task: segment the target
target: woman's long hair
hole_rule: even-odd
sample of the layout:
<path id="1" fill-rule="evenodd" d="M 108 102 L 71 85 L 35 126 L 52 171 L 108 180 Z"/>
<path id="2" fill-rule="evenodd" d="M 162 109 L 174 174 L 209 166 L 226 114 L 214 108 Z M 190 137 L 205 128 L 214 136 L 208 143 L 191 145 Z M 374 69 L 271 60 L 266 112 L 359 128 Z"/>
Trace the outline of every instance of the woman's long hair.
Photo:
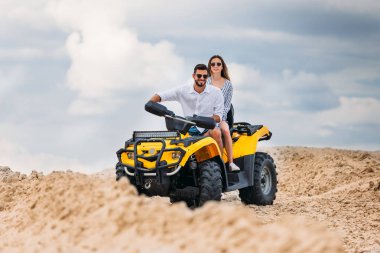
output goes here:
<path id="1" fill-rule="evenodd" d="M 230 77 L 229 77 L 227 65 L 225 63 L 222 57 L 218 55 L 216 55 L 212 56 L 209 60 L 208 65 L 208 74 L 210 77 L 212 73 L 211 70 L 211 61 L 216 58 L 220 59 L 222 64 L 223 70 L 222 68 L 221 75 L 222 77 L 230 81 Z"/>

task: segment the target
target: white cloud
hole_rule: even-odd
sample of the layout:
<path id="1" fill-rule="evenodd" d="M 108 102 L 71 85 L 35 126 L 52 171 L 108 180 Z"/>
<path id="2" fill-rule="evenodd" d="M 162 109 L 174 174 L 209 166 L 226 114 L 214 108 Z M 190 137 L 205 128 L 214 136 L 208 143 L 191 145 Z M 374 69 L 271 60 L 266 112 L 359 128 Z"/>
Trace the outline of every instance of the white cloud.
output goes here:
<path id="1" fill-rule="evenodd" d="M 249 66 L 236 63 L 230 63 L 232 64 L 228 64 L 229 73 L 230 73 L 233 83 L 236 87 L 240 86 L 247 85 L 247 83 L 251 85 L 259 85 L 262 80 L 261 72 L 258 69 L 250 67 Z"/>
<path id="2" fill-rule="evenodd" d="M 54 50 L 51 50 L 33 47 L 20 47 L 16 48 L 12 48 L 2 49 L 0 47 L 0 58 L 3 60 L 34 60 L 44 58 L 60 58 L 64 56 L 65 55 L 63 51 L 59 48 Z"/>
<path id="3" fill-rule="evenodd" d="M 380 17 L 380 2 L 377 0 L 363 0 L 359 1 L 355 0 L 307 0 L 309 1 L 301 0 L 288 0 L 284 1 L 281 1 L 285 4 L 290 4 L 294 6 L 306 6 L 308 7 L 313 6 L 314 8 L 318 7 L 320 8 L 336 10 L 344 12 L 354 13 L 367 15 L 371 15 L 375 17 Z M 278 2 L 274 0 L 266 0 L 267 3 L 272 4 L 277 4 Z"/>
<path id="4" fill-rule="evenodd" d="M 240 98 L 236 99 L 236 105 L 244 108 L 255 107 L 264 110 L 278 110 L 283 111 L 287 110 L 302 111 L 315 111 L 327 109 L 338 105 L 338 97 L 332 91 L 325 81 L 320 76 L 313 73 L 309 73 L 301 70 L 296 72 L 289 69 L 284 69 L 280 74 L 274 75 L 263 75 L 259 69 L 250 66 L 233 63 L 230 68 L 232 82 L 234 85 L 234 94 Z"/>
<path id="5" fill-rule="evenodd" d="M 41 57 L 42 53 L 43 52 L 39 49 L 33 48 L 17 48 L 15 49 L 0 49 L 0 58 L 5 59 L 20 59 L 37 58 Z"/>
<path id="6" fill-rule="evenodd" d="M 380 67 L 374 66 L 370 66 L 366 67 L 356 67 L 343 69 L 339 71 L 334 72 L 325 74 L 322 75 L 323 80 L 328 84 L 330 88 L 337 92 L 355 96 L 366 96 L 369 94 L 377 96 L 380 96 L 380 85 L 365 85 L 366 83 L 375 81 L 379 82 L 380 78 Z"/>
<path id="7" fill-rule="evenodd" d="M 275 91 L 280 88 L 277 81 L 267 77 L 263 76 L 260 70 L 254 67 L 242 64 L 232 63 L 228 64 L 229 72 L 234 91 L 233 99 L 233 103 L 236 108 L 264 108 L 269 110 L 289 105 L 289 103 L 277 96 L 279 93 Z"/>
<path id="8" fill-rule="evenodd" d="M 273 43 L 277 44 L 286 43 L 300 43 L 304 42 L 304 37 L 294 34 L 278 31 L 265 30 L 257 28 L 252 27 L 248 28 L 235 27 L 231 26 L 227 26 L 223 27 L 216 27 L 212 29 L 208 29 L 200 30 L 196 28 L 190 28 L 178 30 L 169 30 L 163 31 L 164 34 L 169 35 L 174 37 L 189 38 L 193 38 L 194 36 L 198 36 L 203 38 L 225 40 L 246 40 L 257 41 L 267 43 Z"/>
<path id="9" fill-rule="evenodd" d="M 89 115 L 102 114 L 106 113 L 116 107 L 122 105 L 124 101 L 120 99 L 111 98 L 107 98 L 103 97 L 98 99 L 99 98 L 81 98 L 81 97 L 75 100 L 69 105 L 68 112 L 69 113 L 73 115 Z"/>
<path id="10" fill-rule="evenodd" d="M 362 125 L 371 124 L 380 125 L 380 100 L 370 97 L 361 98 L 355 97 L 339 97 L 340 107 L 333 109 L 324 111 L 317 114 L 319 122 L 324 122 L 324 124 L 332 126 L 358 125 Z"/>
<path id="11" fill-rule="evenodd" d="M 343 11 L 346 11 L 354 13 L 365 14 L 369 14 L 378 17 L 380 17 L 380 2 L 377 0 L 363 0 L 359 1 L 353 0 L 321 0 L 323 1 L 317 0 L 312 0 L 317 3 L 321 2 L 326 6 L 335 9 Z"/>
<path id="12" fill-rule="evenodd" d="M 121 92 L 138 91 L 146 88 L 159 87 L 164 88 L 174 84 L 177 85 L 183 78 L 183 60 L 175 54 L 174 47 L 170 42 L 162 41 L 155 44 L 140 41 L 135 32 L 124 24 L 127 7 L 124 1 L 115 1 L 111 3 L 104 1 L 50 1 L 49 11 L 56 20 L 59 25 L 70 33 L 66 45 L 71 61 L 67 76 L 68 84 L 71 89 L 77 92 L 79 101 L 75 101 L 70 108 L 70 112 L 76 114 L 98 114 L 112 108 L 112 104 L 118 105 L 110 101 Z M 97 102 L 108 105 L 104 108 L 89 106 Z"/>
<path id="13" fill-rule="evenodd" d="M 19 66 L 15 66 L 15 67 L 4 69 L 0 69 L 0 98 L 10 91 L 22 82 L 24 81 L 25 77 L 25 72 L 23 68 Z"/>
<path id="14" fill-rule="evenodd" d="M 52 24 L 52 20 L 49 16 L 44 13 L 44 9 L 47 3 L 47 0 L 36 0 L 32 1 L 14 0 L 2 0 L 0 3 L 0 21 L 2 25 L 0 28 L 0 34 L 7 32 L 14 32 L 14 28 L 26 27 L 40 31 L 46 31 L 54 28 L 54 24 Z"/>
<path id="15" fill-rule="evenodd" d="M 367 90 L 366 97 L 359 97 L 352 93 L 348 96 L 341 95 L 344 91 L 344 86 L 338 87 L 332 83 L 338 80 L 342 82 L 356 76 L 355 82 L 359 80 L 362 81 L 377 80 L 377 74 L 371 70 L 355 73 L 348 70 L 343 72 L 350 75 L 343 77 L 341 71 L 320 75 L 303 71 L 294 71 L 290 69 L 284 69 L 279 75 L 269 75 L 252 66 L 235 64 L 230 64 L 231 75 L 234 91 L 233 103 L 235 107 L 235 120 L 267 125 L 276 136 L 270 141 L 276 145 L 285 145 L 291 139 L 292 145 L 328 145 L 327 142 L 340 143 L 341 147 L 347 145 L 353 148 L 365 148 L 365 144 L 349 134 L 358 132 L 360 128 L 366 127 L 368 136 L 376 135 L 376 129 L 380 127 L 380 100 L 370 96 L 379 94 L 379 87 L 373 89 L 376 93 Z M 375 149 L 377 144 L 368 145 L 367 149 Z M 363 88 L 363 84 L 358 83 L 357 88 Z M 337 138 L 331 142 L 331 137 Z M 235 75 L 239 76 L 235 81 Z"/>
<path id="16" fill-rule="evenodd" d="M 8 166 L 14 171 L 18 171 L 24 173 L 29 173 L 33 170 L 42 171 L 46 173 L 50 172 L 54 170 L 63 170 L 74 169 L 78 171 L 87 172 L 91 171 L 84 164 L 77 160 L 54 154 L 48 153 L 33 153 L 26 149 L 20 145 L 9 140 L 4 137 L 0 137 L 0 155 L 1 153 L 0 162 L 0 166 Z"/>
<path id="17" fill-rule="evenodd" d="M 34 62 L 43 59 L 62 59 L 66 57 L 66 52 L 63 47 L 64 43 L 58 40 L 52 36 L 58 30 L 51 16 L 47 15 L 45 10 L 49 0 L 24 1 L 20 0 L 1 0 L 0 5 L 0 58 L 3 61 L 21 61 L 26 60 Z"/>

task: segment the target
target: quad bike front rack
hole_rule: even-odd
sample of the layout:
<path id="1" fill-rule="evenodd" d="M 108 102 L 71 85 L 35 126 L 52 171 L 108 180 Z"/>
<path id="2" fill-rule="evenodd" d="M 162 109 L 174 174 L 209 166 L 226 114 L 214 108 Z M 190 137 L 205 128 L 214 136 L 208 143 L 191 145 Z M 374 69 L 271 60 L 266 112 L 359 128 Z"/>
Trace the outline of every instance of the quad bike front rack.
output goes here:
<path id="1" fill-rule="evenodd" d="M 135 141 L 131 140 L 126 142 L 125 147 L 117 151 L 117 155 L 119 159 L 120 163 L 124 168 L 125 172 L 130 176 L 136 176 L 143 181 L 143 176 L 156 176 L 158 182 L 162 182 L 165 175 L 170 176 L 174 175 L 180 170 L 181 166 L 179 165 L 185 153 L 185 151 L 179 147 L 167 149 L 165 140 L 161 139 L 156 139 L 136 139 Z M 141 154 L 138 154 L 138 146 L 144 143 L 161 143 L 161 148 L 157 154 L 149 155 L 145 153 Z M 165 152 L 174 152 L 172 151 L 180 152 L 180 158 L 176 162 L 168 164 L 166 160 L 162 160 L 162 157 Z M 121 162 L 121 156 L 123 152 L 133 153 L 134 166 L 129 165 Z M 143 162 L 139 161 L 139 159 L 143 159 L 150 162 L 155 161 L 155 169 L 148 169 L 143 167 Z M 133 150 L 126 148 L 131 144 L 133 144 Z M 172 171 L 166 171 L 171 167 Z"/>

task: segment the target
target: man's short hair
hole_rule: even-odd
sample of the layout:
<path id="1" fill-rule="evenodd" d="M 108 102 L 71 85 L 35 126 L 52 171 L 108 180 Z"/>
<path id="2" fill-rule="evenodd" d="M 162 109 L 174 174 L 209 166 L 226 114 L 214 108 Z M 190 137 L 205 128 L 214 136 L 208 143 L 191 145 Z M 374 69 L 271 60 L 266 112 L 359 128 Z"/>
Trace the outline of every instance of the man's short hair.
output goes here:
<path id="1" fill-rule="evenodd" d="M 204 70 L 208 71 L 208 69 L 206 65 L 204 64 L 197 64 L 194 68 L 194 74 L 195 74 L 197 70 Z"/>

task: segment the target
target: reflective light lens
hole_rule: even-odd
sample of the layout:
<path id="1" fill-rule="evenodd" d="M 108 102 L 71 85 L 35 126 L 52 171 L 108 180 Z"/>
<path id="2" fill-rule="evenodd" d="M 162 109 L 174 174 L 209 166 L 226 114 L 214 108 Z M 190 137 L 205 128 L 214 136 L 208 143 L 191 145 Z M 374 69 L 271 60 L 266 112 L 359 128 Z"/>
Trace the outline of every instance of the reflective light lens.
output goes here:
<path id="1" fill-rule="evenodd" d="M 180 158 L 181 156 L 181 152 L 177 151 L 176 151 L 172 153 L 172 159 L 175 159 L 176 160 Z"/>
<path id="2" fill-rule="evenodd" d="M 133 159 L 133 157 L 134 157 L 132 152 L 127 152 L 127 155 L 128 159 Z"/>

